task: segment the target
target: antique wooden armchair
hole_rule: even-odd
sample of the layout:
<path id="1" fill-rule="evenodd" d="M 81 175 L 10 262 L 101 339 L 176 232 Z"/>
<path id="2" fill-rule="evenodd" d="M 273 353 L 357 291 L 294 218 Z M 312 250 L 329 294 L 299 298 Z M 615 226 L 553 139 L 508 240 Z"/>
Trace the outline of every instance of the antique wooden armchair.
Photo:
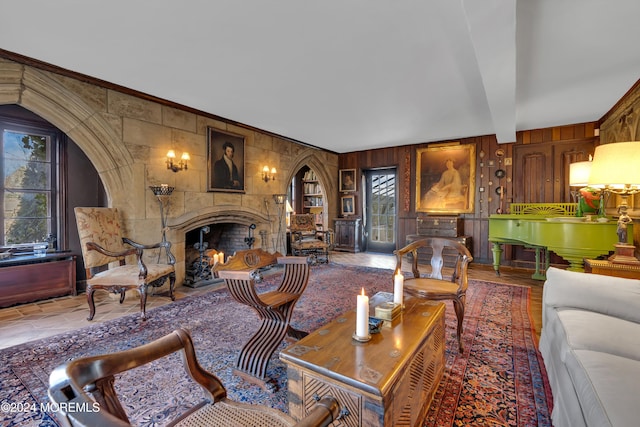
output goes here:
<path id="1" fill-rule="evenodd" d="M 306 332 L 295 329 L 290 326 L 290 322 L 295 305 L 306 288 L 309 279 L 310 269 L 306 257 L 277 257 L 277 265 L 284 265 L 284 272 L 280 283 L 276 290 L 261 293 L 257 293 L 255 286 L 255 268 L 240 271 L 216 269 L 218 276 L 224 280 L 230 293 L 235 300 L 253 309 L 261 319 L 261 326 L 242 348 L 238 356 L 234 373 L 251 382 L 255 383 L 268 390 L 274 390 L 275 386 L 266 375 L 269 360 L 283 340 L 288 335 L 294 339 L 298 339 L 307 336 Z M 247 264 L 264 266 L 264 262 L 255 261 Z M 247 258 L 254 250 L 249 250 L 242 258 Z M 267 261 L 267 256 L 262 255 L 260 259 Z"/>
<path id="2" fill-rule="evenodd" d="M 186 373 L 204 389 L 208 399 L 187 411 L 169 425 L 186 426 L 215 426 L 219 425 L 276 427 L 281 426 L 327 426 L 339 415 L 339 405 L 335 398 L 327 396 L 319 400 L 307 417 L 297 423 L 294 419 L 281 412 L 269 407 L 236 402 L 228 399 L 225 387 L 215 375 L 203 369 L 197 359 L 191 336 L 187 330 L 177 329 L 171 333 L 150 343 L 131 349 L 115 353 L 81 358 L 66 363 L 54 369 L 50 375 L 49 399 L 59 406 L 58 418 L 64 426 L 131 426 L 130 421 L 115 391 L 115 380 L 120 373 L 136 368 L 179 351 L 182 356 Z M 100 410 L 95 410 L 97 404 Z"/>
<path id="3" fill-rule="evenodd" d="M 332 230 L 318 230 L 316 226 L 314 214 L 295 214 L 291 216 L 289 231 L 291 232 L 291 247 L 293 256 L 309 256 L 312 262 L 329 263 L 329 251 L 332 246 Z"/>
<path id="4" fill-rule="evenodd" d="M 459 347 L 459 352 L 463 352 L 462 336 L 465 307 L 466 292 L 468 285 L 468 265 L 473 259 L 472 255 L 464 245 L 456 241 L 445 238 L 432 237 L 417 240 L 400 249 L 393 251 L 397 259 L 397 263 L 394 274 L 402 272 L 402 263 L 405 255 L 412 254 L 412 278 L 404 278 L 404 291 L 408 294 L 432 300 L 452 300 L 457 319 L 457 335 Z M 430 248 L 432 252 L 431 259 L 431 271 L 429 275 L 421 276 L 418 266 L 418 252 L 419 248 Z M 443 251 L 455 254 L 455 263 L 449 280 L 443 278 Z"/>
<path id="5" fill-rule="evenodd" d="M 82 253 L 87 276 L 86 294 L 90 310 L 88 320 L 92 320 L 95 314 L 94 291 L 98 289 L 120 294 L 120 304 L 124 301 L 126 290 L 136 290 L 140 296 L 141 319 L 146 320 L 146 301 L 149 287 L 160 287 L 169 280 L 168 296 L 175 301 L 173 292 L 176 278 L 174 265 L 175 259 L 170 250 L 171 242 L 162 242 L 149 245 L 144 245 L 122 236 L 120 221 L 117 208 L 75 207 L 75 212 Z M 156 254 L 158 258 L 144 260 L 144 249 L 164 250 L 167 259 L 167 263 L 159 263 L 160 254 Z M 127 257 L 135 258 L 137 264 L 127 264 Z M 116 267 L 111 263 L 117 263 Z"/>

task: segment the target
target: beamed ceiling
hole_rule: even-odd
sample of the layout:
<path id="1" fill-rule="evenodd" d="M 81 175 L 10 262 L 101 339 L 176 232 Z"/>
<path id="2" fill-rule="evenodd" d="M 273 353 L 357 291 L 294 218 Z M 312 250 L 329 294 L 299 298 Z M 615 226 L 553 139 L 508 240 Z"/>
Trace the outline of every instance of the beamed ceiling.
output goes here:
<path id="1" fill-rule="evenodd" d="M 0 49 L 188 107 L 338 153 L 494 134 L 500 143 L 514 142 L 517 131 L 599 120 L 640 78 L 640 0 L 334 0 L 312 1 L 290 0 L 159 0 L 150 2 L 126 0 L 7 0 L 0 7 L 3 18 L 0 28 Z"/>

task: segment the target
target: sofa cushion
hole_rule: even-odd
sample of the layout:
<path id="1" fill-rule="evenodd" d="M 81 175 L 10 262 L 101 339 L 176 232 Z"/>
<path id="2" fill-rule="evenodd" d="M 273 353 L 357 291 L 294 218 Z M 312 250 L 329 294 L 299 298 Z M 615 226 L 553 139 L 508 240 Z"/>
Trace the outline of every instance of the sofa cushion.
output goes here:
<path id="1" fill-rule="evenodd" d="M 547 271 L 547 280 L 544 285 L 543 298 L 545 306 L 560 307 L 573 307 L 609 315 L 640 323 L 640 280 L 637 280 L 576 272 L 550 267 Z"/>
<path id="2" fill-rule="evenodd" d="M 640 361 L 640 340 L 636 339 L 640 336 L 640 324 L 590 311 L 562 308 L 557 310 L 558 321 L 549 323 L 546 327 L 550 329 L 544 333 L 550 338 L 552 347 L 558 350 L 561 360 L 565 361 L 565 356 L 568 351 L 581 349 L 604 352 Z"/>
<path id="3" fill-rule="evenodd" d="M 640 393 L 640 362 L 630 359 L 606 353 L 589 350 L 574 350 L 566 357 L 566 364 L 588 425 L 593 426 L 630 426 L 637 425 L 640 418 L 640 405 L 637 400 Z"/>

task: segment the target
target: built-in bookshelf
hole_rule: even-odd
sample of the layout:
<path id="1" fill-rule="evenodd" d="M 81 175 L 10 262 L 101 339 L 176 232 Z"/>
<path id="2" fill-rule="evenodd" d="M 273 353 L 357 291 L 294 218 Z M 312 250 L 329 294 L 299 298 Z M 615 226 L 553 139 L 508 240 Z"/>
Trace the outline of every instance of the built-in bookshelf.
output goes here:
<path id="1" fill-rule="evenodd" d="M 324 194 L 321 186 L 314 171 L 310 169 L 304 172 L 302 180 L 303 210 L 304 213 L 312 213 L 316 216 L 315 224 L 322 226 L 323 224 Z"/>

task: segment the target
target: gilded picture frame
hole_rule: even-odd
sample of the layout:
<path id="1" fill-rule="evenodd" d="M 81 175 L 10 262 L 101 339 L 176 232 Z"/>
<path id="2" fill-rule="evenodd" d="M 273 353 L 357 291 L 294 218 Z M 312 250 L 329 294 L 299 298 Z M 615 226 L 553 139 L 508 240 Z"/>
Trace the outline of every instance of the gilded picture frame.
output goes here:
<path id="1" fill-rule="evenodd" d="M 224 192 L 245 193 L 245 137 L 241 135 L 235 134 L 210 127 L 207 127 L 207 192 L 215 191 Z"/>
<path id="2" fill-rule="evenodd" d="M 449 144 L 417 149 L 416 152 L 416 212 L 423 212 L 447 215 L 451 214 L 470 213 L 474 212 L 475 192 L 475 183 L 476 161 L 474 144 Z"/>
<path id="3" fill-rule="evenodd" d="M 346 195 L 348 196 L 342 196 L 341 199 L 341 215 L 343 216 L 347 216 L 354 215 L 355 213 L 355 196 L 351 195 Z"/>
<path id="4" fill-rule="evenodd" d="M 356 176 L 356 169 L 339 169 L 339 192 L 353 192 L 357 191 Z"/>

